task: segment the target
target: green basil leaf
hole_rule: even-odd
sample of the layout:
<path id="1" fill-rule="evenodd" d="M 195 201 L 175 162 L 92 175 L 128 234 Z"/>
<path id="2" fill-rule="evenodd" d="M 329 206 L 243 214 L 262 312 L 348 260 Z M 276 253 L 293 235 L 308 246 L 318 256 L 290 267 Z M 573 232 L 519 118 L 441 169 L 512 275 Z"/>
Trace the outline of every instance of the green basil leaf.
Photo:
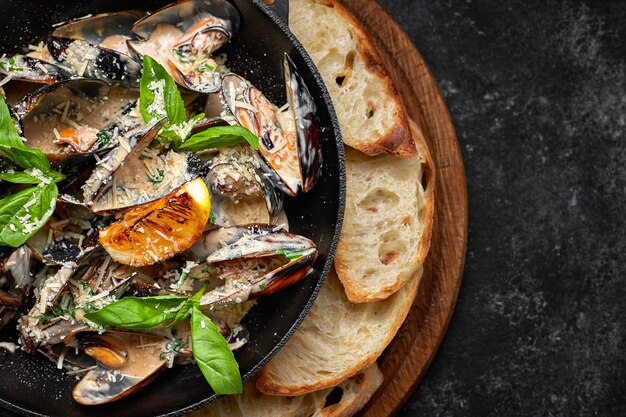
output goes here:
<path id="1" fill-rule="evenodd" d="M 85 318 L 97 324 L 104 326 L 131 329 L 142 329 L 154 327 L 174 318 L 177 313 L 187 300 L 185 296 L 177 296 L 163 295 L 165 296 L 141 297 L 125 297 L 108 305 L 97 311 L 85 314 Z"/>
<path id="2" fill-rule="evenodd" d="M 38 184 L 42 181 L 37 178 L 27 174 L 23 172 L 15 172 L 13 173 L 0 173 L 0 180 L 18 184 Z"/>
<path id="3" fill-rule="evenodd" d="M 185 302 L 185 303 L 179 310 L 174 319 L 168 326 L 169 327 L 176 325 L 190 316 L 192 308 L 199 305 L 200 300 L 204 294 L 206 290 L 206 285 L 197 292 Z"/>
<path id="4" fill-rule="evenodd" d="M 17 247 L 23 244 L 26 240 L 37 232 L 48 220 L 55 210 L 58 191 L 56 184 L 51 183 L 43 186 L 30 187 L 0 200 L 0 245 L 7 246 Z"/>
<path id="5" fill-rule="evenodd" d="M 196 152 L 212 148 L 233 145 L 245 141 L 247 141 L 253 149 L 258 150 L 258 138 L 249 130 L 241 126 L 216 126 L 207 129 L 192 136 L 180 146 L 180 149 Z"/>
<path id="6" fill-rule="evenodd" d="M 11 116 L 7 105 L 3 96 L 0 95 L 0 145 L 3 145 L 15 148 L 26 148 L 26 146 L 22 140 Z"/>
<path id="7" fill-rule="evenodd" d="M 238 394 L 242 393 L 242 383 L 239 368 L 233 354 L 228 346 L 227 342 L 219 332 L 214 323 L 198 309 L 195 305 L 192 309 L 191 324 L 191 340 L 193 355 L 203 375 L 215 393 L 219 395 Z"/>
<path id="8" fill-rule="evenodd" d="M 180 124 L 186 121 L 186 112 L 184 103 L 175 81 L 159 63 L 148 55 L 143 55 L 143 71 L 140 86 L 140 111 L 146 124 L 156 118 L 160 119 L 167 115 L 170 125 Z"/>
<path id="9" fill-rule="evenodd" d="M 43 152 L 36 148 L 16 147 L 0 144 L 0 150 L 2 153 L 24 169 L 31 169 L 36 168 L 40 170 L 45 174 L 47 174 L 52 171 L 50 163 L 46 156 Z"/>

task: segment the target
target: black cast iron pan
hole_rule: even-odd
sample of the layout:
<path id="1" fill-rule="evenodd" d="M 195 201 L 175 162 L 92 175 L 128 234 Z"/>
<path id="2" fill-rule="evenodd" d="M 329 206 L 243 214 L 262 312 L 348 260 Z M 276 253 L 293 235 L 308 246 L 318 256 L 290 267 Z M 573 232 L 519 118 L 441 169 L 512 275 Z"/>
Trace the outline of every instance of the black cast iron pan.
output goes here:
<path id="1" fill-rule="evenodd" d="M 242 28 L 233 41 L 225 50 L 231 69 L 249 79 L 276 103 L 286 102 L 282 74 L 283 53 L 288 53 L 299 69 L 315 100 L 321 125 L 324 158 L 323 173 L 316 187 L 308 193 L 285 201 L 292 232 L 309 237 L 317 244 L 320 253 L 312 275 L 290 288 L 261 300 L 244 321 L 251 334 L 251 341 L 235 354 L 245 380 L 249 378 L 280 349 L 304 317 L 315 298 L 332 262 L 343 213 L 345 186 L 345 169 L 342 144 L 337 121 L 327 92 L 311 60 L 285 24 L 272 9 L 258 0 L 233 0 L 242 15 Z M 179 366 L 166 371 L 143 391 L 113 404 L 94 408 L 76 405 L 71 398 L 71 388 L 77 379 L 66 375 L 45 358 L 38 356 L 34 357 L 19 351 L 13 354 L 0 350 L 0 406 L 21 415 L 71 417 L 97 416 L 104 417 L 179 416 L 215 399 L 214 395 L 195 366 Z M 46 39 L 52 24 L 93 13 L 131 9 L 155 10 L 171 2 L 164 0 L 91 0 L 87 1 L 65 0 L 0 0 L 0 53 L 24 52 L 24 47 Z M 17 335 L 13 325 L 0 332 L 0 341 L 16 341 Z"/>

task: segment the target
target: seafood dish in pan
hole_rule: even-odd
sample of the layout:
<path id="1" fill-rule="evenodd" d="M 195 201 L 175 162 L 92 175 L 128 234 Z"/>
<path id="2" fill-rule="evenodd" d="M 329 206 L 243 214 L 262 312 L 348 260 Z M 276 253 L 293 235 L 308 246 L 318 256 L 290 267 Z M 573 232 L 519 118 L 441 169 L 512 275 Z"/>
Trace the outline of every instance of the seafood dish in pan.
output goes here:
<path id="1" fill-rule="evenodd" d="M 276 292 L 306 277 L 319 254 L 311 239 L 291 233 L 283 205 L 284 199 L 313 189 L 323 167 L 319 127 L 314 100 L 289 55 L 284 56 L 284 85 L 287 103 L 274 103 L 247 79 L 229 70 L 228 57 L 220 50 L 235 36 L 242 23 L 238 10 L 227 0 L 184 0 L 155 11 L 132 10 L 93 15 L 53 25 L 47 42 L 29 46 L 29 53 L 0 57 L 1 92 L 0 105 L 0 326 L 18 325 L 20 349 L 49 358 L 62 370 L 78 378 L 71 396 L 81 405 L 103 405 L 137 392 L 170 366 L 196 364 L 216 394 L 239 394 L 243 383 L 232 352 L 245 344 L 249 336 L 241 321 L 259 298 Z"/>

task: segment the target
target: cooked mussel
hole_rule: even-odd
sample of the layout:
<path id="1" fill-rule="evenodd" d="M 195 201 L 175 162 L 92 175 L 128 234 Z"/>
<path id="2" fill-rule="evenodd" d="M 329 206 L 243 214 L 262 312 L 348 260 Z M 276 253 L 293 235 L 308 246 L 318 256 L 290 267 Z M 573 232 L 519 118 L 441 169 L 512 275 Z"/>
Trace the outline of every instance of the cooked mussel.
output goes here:
<path id="1" fill-rule="evenodd" d="M 89 344 L 92 348 L 90 352 L 99 362 L 96 368 L 89 371 L 75 386 L 73 390 L 73 399 L 82 405 L 96 405 L 105 404 L 125 397 L 139 390 L 148 384 L 166 367 L 167 361 L 161 354 L 165 349 L 169 339 L 165 337 L 137 333 L 123 332 L 108 332 L 102 335 L 92 334 L 88 336 Z M 114 369 L 109 365 L 116 365 Z M 81 342 L 85 344 L 85 338 Z"/>
<path id="2" fill-rule="evenodd" d="M 316 106 L 309 90 L 290 57 L 285 53 L 284 58 L 284 70 L 289 108 L 296 132 L 298 144 L 298 154 L 301 177 L 301 189 L 305 192 L 311 190 L 318 180 L 323 162 L 319 123 Z M 277 116 L 283 121 L 286 116 L 283 111 Z"/>
<path id="3" fill-rule="evenodd" d="M 4 259 L 0 266 L 0 329 L 4 327 L 16 314 L 19 309 L 24 305 L 31 291 L 32 286 L 31 263 L 32 252 L 26 247 L 21 246 Z"/>
<path id="4" fill-rule="evenodd" d="M 89 207 L 93 206 L 96 201 L 101 200 L 103 196 L 113 188 L 116 188 L 112 179 L 117 170 L 121 168 L 128 157 L 132 154 L 141 154 L 141 150 L 149 145 L 159 132 L 167 120 L 165 119 L 153 122 L 146 126 L 132 130 L 127 134 L 123 135 L 116 146 L 108 153 L 102 157 L 91 174 L 82 187 L 84 196 L 84 201 Z M 111 197 L 111 203 L 117 204 L 113 199 L 118 195 L 115 192 Z M 108 207 L 107 200 L 100 203 L 104 208 Z"/>
<path id="5" fill-rule="evenodd" d="M 57 27 L 52 33 L 52 37 L 79 40 L 84 40 L 90 44 L 129 55 L 126 41 L 132 38 L 131 29 L 135 22 L 146 15 L 146 11 L 134 10 L 109 13 L 104 13 L 93 16 L 72 20 Z"/>
<path id="6" fill-rule="evenodd" d="M 211 166 L 205 180 L 211 194 L 213 223 L 219 226 L 226 227 L 250 223 L 273 223 L 282 209 L 283 199 L 260 169 L 261 164 L 256 153 L 248 146 L 239 145 L 221 149 L 211 162 Z"/>
<path id="7" fill-rule="evenodd" d="M 49 84 L 61 81 L 68 78 L 69 74 L 67 71 L 60 67 L 40 59 L 25 55 L 16 54 L 10 57 L 0 57 L 0 75 L 2 75 L 4 84 L 10 80 L 25 81 L 34 83 Z"/>
<path id="8" fill-rule="evenodd" d="M 161 146 L 158 141 L 154 141 L 150 144 L 143 140 L 126 158 L 123 164 L 114 173 L 111 181 L 112 187 L 90 206 L 95 213 L 106 213 L 135 206 L 153 201 L 166 195 L 175 189 L 197 177 L 200 172 L 201 165 L 200 161 L 194 154 L 175 151 Z"/>
<path id="9" fill-rule="evenodd" d="M 141 64 L 127 55 L 126 40 L 130 39 L 130 26 L 145 13 L 134 11 L 114 13 L 107 13 L 68 22 L 56 28 L 52 33 L 48 48 L 55 61 L 72 72 L 75 76 L 93 78 L 130 87 L 138 87 L 141 76 Z"/>
<path id="10" fill-rule="evenodd" d="M 119 133 L 134 123 L 128 115 L 126 109 L 135 105 L 137 95 L 126 90 L 111 87 L 103 81 L 87 79 L 73 79 L 46 86 L 26 96 L 17 107 L 17 113 L 22 117 L 23 133 L 29 145 L 39 148 L 54 162 L 60 163 L 69 156 L 88 156 L 105 151 L 115 144 L 117 139 L 112 137 L 111 132 Z"/>
<path id="11" fill-rule="evenodd" d="M 78 262 L 99 245 L 97 238 L 97 229 L 101 223 L 87 208 L 77 205 L 59 203 L 50 219 L 37 233 L 27 240 L 26 245 L 30 248 L 37 259 L 48 265 L 62 265 L 67 263 Z"/>
<path id="12" fill-rule="evenodd" d="M 224 0 L 186 0 L 169 5 L 138 21 L 131 29 L 141 40 L 128 42 L 129 47 L 137 56 L 150 55 L 162 64 L 179 84 L 191 90 L 203 93 L 217 92 L 220 87 L 220 60 L 212 55 L 232 38 L 238 30 L 240 22 L 239 13 L 232 4 Z"/>
<path id="13" fill-rule="evenodd" d="M 317 181 L 322 162 L 321 145 L 313 100 L 307 88 L 289 58 L 285 55 L 285 73 L 289 103 L 288 109 L 280 109 L 273 104 L 255 87 L 249 81 L 234 73 L 224 75 L 222 83 L 222 96 L 224 102 L 239 124 L 247 128 L 259 137 L 259 153 L 267 164 L 264 171 L 277 188 L 290 195 L 296 195 L 299 189 L 307 192 Z"/>
<path id="14" fill-rule="evenodd" d="M 219 229 L 207 232 L 191 250 L 201 261 L 190 273 L 195 279 L 208 279 L 211 290 L 201 298 L 201 305 L 213 306 L 235 302 L 239 302 L 271 294 L 300 280 L 306 275 L 317 257 L 317 250 L 314 243 L 306 238 L 267 226 L 245 226 L 240 227 Z"/>

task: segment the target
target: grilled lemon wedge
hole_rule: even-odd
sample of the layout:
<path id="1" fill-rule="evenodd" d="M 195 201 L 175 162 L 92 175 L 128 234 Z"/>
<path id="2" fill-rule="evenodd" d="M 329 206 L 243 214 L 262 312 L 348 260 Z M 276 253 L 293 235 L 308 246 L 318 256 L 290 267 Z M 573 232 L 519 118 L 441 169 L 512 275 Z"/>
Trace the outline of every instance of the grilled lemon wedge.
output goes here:
<path id="1" fill-rule="evenodd" d="M 114 260 L 119 263 L 134 266 L 145 266 L 164 261 L 191 247 L 201 234 L 208 220 L 210 213 L 210 198 L 208 190 L 204 182 L 200 177 L 183 185 L 165 197 L 134 208 L 125 214 L 123 219 L 114 223 L 99 232 L 99 241 Z"/>

